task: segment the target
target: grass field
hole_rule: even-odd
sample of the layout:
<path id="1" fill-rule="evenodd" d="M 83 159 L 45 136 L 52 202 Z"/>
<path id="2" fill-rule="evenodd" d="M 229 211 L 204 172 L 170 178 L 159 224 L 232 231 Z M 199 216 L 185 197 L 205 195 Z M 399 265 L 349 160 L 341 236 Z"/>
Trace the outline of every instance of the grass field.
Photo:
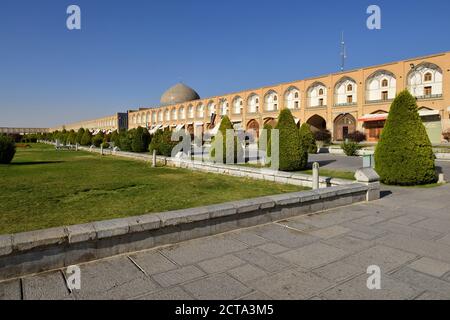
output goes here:
<path id="1" fill-rule="evenodd" d="M 83 152 L 67 151 L 56 151 L 52 146 L 35 144 L 30 148 L 18 148 L 13 163 L 9 165 L 0 165 L 0 234 L 12 233 L 73 224 L 186 208 L 275 194 L 299 191 L 301 187 L 233 177 L 166 167 L 152 168 L 146 163 Z"/>
<path id="2" fill-rule="evenodd" d="M 355 180 L 355 172 L 342 170 L 330 169 L 326 169 L 320 168 L 319 173 L 320 176 L 325 177 L 336 178 L 348 180 Z M 264 166 L 257 164 L 250 164 L 246 163 L 248 164 L 241 164 L 241 166 L 244 166 L 256 168 L 261 168 Z M 295 173 L 312 175 L 312 170 L 310 169 L 306 169 L 308 170 L 304 170 L 295 172 Z"/>

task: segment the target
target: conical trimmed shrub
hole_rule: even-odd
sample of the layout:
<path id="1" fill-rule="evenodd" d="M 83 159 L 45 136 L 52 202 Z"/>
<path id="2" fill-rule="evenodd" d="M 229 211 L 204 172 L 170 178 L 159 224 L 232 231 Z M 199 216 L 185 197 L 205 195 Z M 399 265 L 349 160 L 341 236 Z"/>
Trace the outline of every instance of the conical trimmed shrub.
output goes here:
<path id="1" fill-rule="evenodd" d="M 286 171 L 298 171 L 306 168 L 308 160 L 308 156 L 307 149 L 301 144 L 299 131 L 296 125 L 293 117 L 289 109 L 283 109 L 279 115 L 277 125 L 275 128 L 279 130 L 279 170 Z"/>
<path id="2" fill-rule="evenodd" d="M 417 185 L 433 183 L 437 180 L 435 165 L 435 159 L 430 141 L 425 128 L 418 113 L 418 107 L 415 99 L 406 89 L 396 97 L 391 106 L 390 111 L 375 152 L 375 164 L 377 173 L 379 174 L 382 182 L 391 185 Z"/>
<path id="3" fill-rule="evenodd" d="M 312 132 L 308 123 L 303 123 L 300 128 L 299 134 L 300 134 L 301 145 L 305 148 L 307 149 L 308 153 L 312 154 L 316 154 L 317 152 L 317 145 Z"/>
<path id="4" fill-rule="evenodd" d="M 2 134 L 0 134 L 0 164 L 9 164 L 12 160 L 13 159 L 16 152 L 16 148 L 14 140 L 10 137 Z"/>

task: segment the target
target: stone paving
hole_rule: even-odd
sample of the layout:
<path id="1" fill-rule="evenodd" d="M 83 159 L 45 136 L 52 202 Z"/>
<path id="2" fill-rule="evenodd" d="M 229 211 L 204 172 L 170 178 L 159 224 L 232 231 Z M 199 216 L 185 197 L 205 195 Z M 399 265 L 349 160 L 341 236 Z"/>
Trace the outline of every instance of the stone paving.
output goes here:
<path id="1" fill-rule="evenodd" d="M 64 269 L 0 283 L 0 299 L 255 299 L 450 299 L 450 184 L 436 188 L 385 188 L 382 200 L 353 205 L 306 216 L 300 216 L 286 220 L 126 255 L 111 258 L 81 265 L 81 291 L 70 292 L 66 287 Z M 378 265 L 381 269 L 381 290 L 369 290 L 366 285 L 368 276 L 366 272 L 368 265 Z"/>
<path id="2" fill-rule="evenodd" d="M 312 162 L 318 162 L 322 168 L 335 170 L 354 171 L 362 167 L 363 163 L 362 157 L 348 157 L 343 155 L 329 154 L 314 154 L 316 155 L 309 154 L 309 166 L 312 166 Z M 442 170 L 446 177 L 446 179 L 450 181 L 450 161 L 436 161 L 436 166 Z"/>

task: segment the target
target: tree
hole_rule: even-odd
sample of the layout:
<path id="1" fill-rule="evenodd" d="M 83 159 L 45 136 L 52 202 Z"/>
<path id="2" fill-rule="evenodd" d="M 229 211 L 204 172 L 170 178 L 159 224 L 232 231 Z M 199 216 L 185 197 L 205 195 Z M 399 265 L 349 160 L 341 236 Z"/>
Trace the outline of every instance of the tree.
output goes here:
<path id="1" fill-rule="evenodd" d="M 150 140 L 150 135 L 148 132 L 148 130 L 143 128 L 139 126 L 134 132 L 133 136 L 132 147 L 132 151 L 135 152 L 143 152 L 147 151 L 149 146 Z"/>
<path id="2" fill-rule="evenodd" d="M 89 130 L 85 130 L 82 137 L 80 145 L 87 146 L 91 145 L 92 141 L 92 135 Z"/>
<path id="3" fill-rule="evenodd" d="M 13 159 L 16 152 L 16 148 L 14 140 L 10 137 L 5 135 L 0 134 L 0 164 L 9 164 L 12 160 Z"/>
<path id="4" fill-rule="evenodd" d="M 119 146 L 120 142 L 119 144 L 119 135 L 118 130 L 117 132 L 116 130 L 112 132 L 110 140 L 114 145 L 115 146 Z"/>
<path id="5" fill-rule="evenodd" d="M 236 163 L 238 160 L 238 154 L 242 154 L 240 153 L 243 152 L 242 147 L 238 141 L 237 137 L 234 135 L 234 148 L 227 148 L 227 133 L 226 135 L 227 130 L 235 130 L 229 118 L 225 115 L 222 119 L 218 130 L 222 136 L 222 158 L 223 163 L 227 163 L 227 154 L 229 158 L 233 158 L 233 163 Z M 211 142 L 211 146 L 210 157 L 217 161 L 216 152 L 219 147 L 220 142 L 215 135 Z M 230 154 L 233 152 L 235 154 Z"/>
<path id="6" fill-rule="evenodd" d="M 76 143 L 81 144 L 82 138 L 85 132 L 85 129 L 84 128 L 80 128 L 77 133 L 76 138 Z"/>
<path id="7" fill-rule="evenodd" d="M 299 134 L 300 136 L 300 142 L 303 147 L 307 149 L 308 153 L 312 154 L 316 154 L 317 152 L 317 145 L 312 132 L 309 124 L 307 123 L 303 123 L 300 128 Z"/>
<path id="8" fill-rule="evenodd" d="M 306 168 L 308 159 L 307 148 L 301 144 L 299 132 L 292 115 L 289 109 L 283 109 L 279 114 L 277 126 L 274 128 L 279 130 L 279 169 L 283 171 L 297 171 Z"/>
<path id="9" fill-rule="evenodd" d="M 67 142 L 71 144 L 76 144 L 77 142 L 77 135 L 74 130 L 71 130 L 68 135 Z"/>
<path id="10" fill-rule="evenodd" d="M 96 147 L 98 148 L 99 147 L 102 145 L 104 138 L 102 134 L 99 133 L 95 135 L 92 139 L 92 144 Z"/>
<path id="11" fill-rule="evenodd" d="M 150 143 L 149 148 L 149 150 L 152 154 L 154 149 L 155 150 L 157 155 L 161 155 L 163 156 L 170 157 L 173 149 L 179 142 L 177 141 L 172 141 L 172 131 L 168 130 L 157 130 L 155 134 L 153 136 Z"/>
<path id="12" fill-rule="evenodd" d="M 391 185 L 416 185 L 434 183 L 437 179 L 435 168 L 435 159 L 430 141 L 425 128 L 419 116 L 416 100 L 406 89 L 396 97 L 391 106 L 386 123 L 375 151 L 375 163 L 377 172 L 380 176 L 382 182 Z"/>

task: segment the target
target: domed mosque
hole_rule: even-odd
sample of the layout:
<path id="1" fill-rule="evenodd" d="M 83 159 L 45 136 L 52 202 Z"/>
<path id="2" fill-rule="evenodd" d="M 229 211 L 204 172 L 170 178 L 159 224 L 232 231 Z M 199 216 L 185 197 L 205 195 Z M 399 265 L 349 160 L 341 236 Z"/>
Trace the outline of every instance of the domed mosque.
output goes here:
<path id="1" fill-rule="evenodd" d="M 186 102 L 200 99 L 199 95 L 196 91 L 182 83 L 178 83 L 167 90 L 162 96 L 160 102 L 160 106 L 165 106 L 182 103 Z"/>

